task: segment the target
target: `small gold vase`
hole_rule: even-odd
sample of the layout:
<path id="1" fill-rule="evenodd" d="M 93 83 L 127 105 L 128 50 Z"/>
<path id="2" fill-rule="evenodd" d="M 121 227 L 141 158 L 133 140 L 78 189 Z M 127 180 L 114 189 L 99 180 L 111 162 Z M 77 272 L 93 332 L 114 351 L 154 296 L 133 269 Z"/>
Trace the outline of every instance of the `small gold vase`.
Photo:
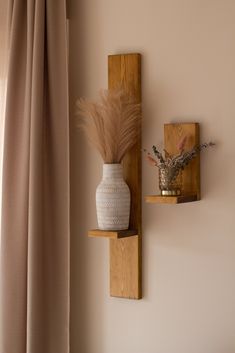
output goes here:
<path id="1" fill-rule="evenodd" d="M 159 168 L 159 188 L 162 196 L 177 196 L 181 195 L 182 189 L 182 171 L 180 170 L 176 170 L 173 168 L 165 167 L 161 167 L 163 168 Z"/>

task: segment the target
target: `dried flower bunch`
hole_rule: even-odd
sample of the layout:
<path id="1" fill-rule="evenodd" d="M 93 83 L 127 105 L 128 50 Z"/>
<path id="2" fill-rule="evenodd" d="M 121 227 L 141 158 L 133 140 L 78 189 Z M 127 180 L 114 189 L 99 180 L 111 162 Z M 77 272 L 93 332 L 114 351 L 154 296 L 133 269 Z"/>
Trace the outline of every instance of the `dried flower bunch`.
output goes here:
<path id="1" fill-rule="evenodd" d="M 179 153 L 176 155 L 171 155 L 164 149 L 165 157 L 163 157 L 162 153 L 158 151 L 155 145 L 152 147 L 154 155 L 158 158 L 157 159 L 153 158 L 150 153 L 146 150 L 143 151 L 146 152 L 148 161 L 152 166 L 156 166 L 160 169 L 164 169 L 167 170 L 167 174 L 169 179 L 168 182 L 170 183 L 174 181 L 178 175 L 180 171 L 184 169 L 184 167 L 188 165 L 189 162 L 193 159 L 204 149 L 215 145 L 213 142 L 205 143 L 198 145 L 194 147 L 189 151 L 184 152 L 187 139 L 187 136 L 184 136 L 177 146 Z"/>
<path id="2" fill-rule="evenodd" d="M 82 98 L 77 101 L 77 112 L 80 117 L 79 122 L 79 126 L 83 128 L 90 143 L 96 147 L 105 163 L 120 163 L 124 156 L 136 143 L 140 132 L 141 110 L 140 104 L 136 104 L 133 99 L 122 89 L 118 89 L 114 90 L 104 90 L 100 92 L 100 102 L 92 102 Z"/>

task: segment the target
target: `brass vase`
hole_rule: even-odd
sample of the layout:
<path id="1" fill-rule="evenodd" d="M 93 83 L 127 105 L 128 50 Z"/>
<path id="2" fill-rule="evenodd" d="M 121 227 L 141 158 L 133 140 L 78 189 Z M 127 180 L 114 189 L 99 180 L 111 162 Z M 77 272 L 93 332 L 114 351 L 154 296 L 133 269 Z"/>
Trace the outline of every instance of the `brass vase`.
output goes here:
<path id="1" fill-rule="evenodd" d="M 159 188 L 162 196 L 177 196 L 181 195 L 182 189 L 182 171 L 178 169 L 173 168 L 164 166 L 159 168 Z"/>

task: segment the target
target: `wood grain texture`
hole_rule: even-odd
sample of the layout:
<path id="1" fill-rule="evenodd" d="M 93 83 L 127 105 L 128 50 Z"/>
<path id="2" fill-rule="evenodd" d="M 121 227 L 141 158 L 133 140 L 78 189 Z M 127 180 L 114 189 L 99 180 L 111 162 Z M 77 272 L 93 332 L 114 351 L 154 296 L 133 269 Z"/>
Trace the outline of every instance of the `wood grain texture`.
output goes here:
<path id="1" fill-rule="evenodd" d="M 185 151 L 189 150 L 200 143 L 199 138 L 199 123 L 181 123 L 177 124 L 164 124 L 164 141 L 165 149 L 171 154 L 178 154 L 177 146 L 180 140 L 185 136 L 187 136 L 187 142 L 186 140 Z M 182 195 L 197 195 L 197 200 L 201 199 L 200 198 L 200 154 L 195 159 L 190 162 L 184 169 L 182 172 Z M 183 202 L 188 202 L 187 200 Z"/>
<path id="2" fill-rule="evenodd" d="M 123 161 L 124 173 L 124 177 L 130 189 L 131 197 L 130 229 L 136 229 L 138 236 L 134 236 L 119 240 L 114 239 L 110 240 L 110 292 L 111 296 L 138 299 L 142 298 L 141 289 L 142 288 L 141 281 L 141 135 L 140 133 L 139 141 L 125 157 Z M 124 88 L 127 92 L 134 97 L 137 103 L 141 103 L 141 58 L 140 54 L 125 54 L 123 55 L 112 55 L 108 57 L 108 85 L 109 89 L 120 87 Z"/>
<path id="3" fill-rule="evenodd" d="M 124 55 L 112 55 L 108 57 L 108 85 L 109 89 L 120 87 L 123 87 L 127 93 L 134 97 L 137 103 L 141 103 L 141 58 L 140 54 L 126 54 Z M 130 152 L 126 154 L 123 160 L 124 177 L 130 189 L 131 195 L 130 228 L 141 230 L 141 152 L 141 131 L 138 143 L 134 146 Z"/>
<path id="4" fill-rule="evenodd" d="M 103 237 L 113 239 L 119 239 L 136 235 L 138 231 L 134 230 L 125 230 L 109 231 L 97 229 L 96 229 L 88 231 L 88 236 L 91 237 Z"/>
<path id="5" fill-rule="evenodd" d="M 141 259 L 139 251 L 140 250 L 139 241 L 139 235 L 125 239 L 115 240 L 111 239 L 110 242 L 110 291 L 112 296 L 133 299 L 140 299 L 141 295 L 140 289 L 140 275 Z"/>

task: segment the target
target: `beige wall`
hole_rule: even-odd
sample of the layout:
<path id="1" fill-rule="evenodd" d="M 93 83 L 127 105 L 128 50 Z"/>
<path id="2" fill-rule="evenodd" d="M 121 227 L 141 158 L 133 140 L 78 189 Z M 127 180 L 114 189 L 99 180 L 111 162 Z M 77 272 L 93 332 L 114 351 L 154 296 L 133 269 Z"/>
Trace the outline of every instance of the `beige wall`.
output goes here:
<path id="1" fill-rule="evenodd" d="M 71 144 L 71 181 L 72 243 L 71 262 L 72 266 L 71 285 L 71 339 L 72 353 L 235 353 L 235 165 L 235 0 L 71 0 L 70 13 Z M 137 301 L 109 298 L 109 264 L 108 241 L 101 239 L 87 239 L 87 229 L 96 226 L 95 201 L 95 189 L 100 180 L 102 163 L 96 152 L 87 145 L 82 135 L 74 127 L 75 99 L 80 96 L 96 97 L 98 89 L 107 87 L 107 54 L 138 52 L 142 53 L 143 125 L 143 146 L 149 148 L 154 143 L 162 145 L 164 123 L 178 121 L 200 121 L 202 141 L 213 139 L 217 142 L 217 147 L 202 154 L 202 200 L 196 203 L 177 205 L 146 205 L 143 201 L 143 279 L 144 299 Z M 143 162 L 143 195 L 154 192 L 157 182 L 156 171 Z"/>

